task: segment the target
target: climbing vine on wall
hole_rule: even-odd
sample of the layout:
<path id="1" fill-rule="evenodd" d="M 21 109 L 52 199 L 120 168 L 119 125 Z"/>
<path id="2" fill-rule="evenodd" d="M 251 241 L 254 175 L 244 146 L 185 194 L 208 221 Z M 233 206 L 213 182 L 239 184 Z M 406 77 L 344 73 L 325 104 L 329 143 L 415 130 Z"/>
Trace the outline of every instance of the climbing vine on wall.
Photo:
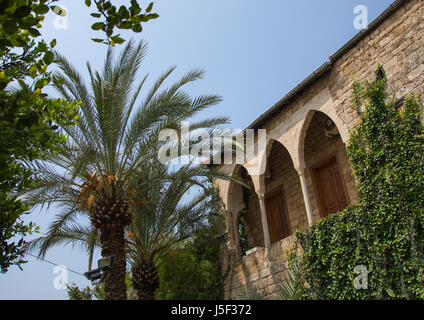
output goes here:
<path id="1" fill-rule="evenodd" d="M 399 107 L 398 100 L 388 94 L 386 88 L 386 78 L 371 82 L 357 83 L 353 86 L 353 102 L 361 118 L 361 123 L 351 131 L 347 152 L 357 182 L 358 204 L 349 207 L 342 212 L 333 215 L 316 223 L 305 232 L 297 234 L 297 245 L 301 246 L 304 253 L 300 256 L 292 256 L 290 263 L 301 262 L 303 271 L 302 275 L 307 284 L 304 289 L 308 298 L 327 299 L 424 299 L 424 127 L 421 120 L 422 110 L 419 97 L 409 93 L 403 100 L 403 104 Z"/>
<path id="2" fill-rule="evenodd" d="M 242 187 L 242 195 L 244 208 L 243 209 L 239 214 L 238 221 L 238 227 L 240 243 L 241 252 L 242 256 L 245 256 L 247 251 L 249 250 L 247 236 L 246 224 L 247 222 L 247 214 L 249 210 L 249 205 L 250 191 L 247 187 L 243 186 Z"/>

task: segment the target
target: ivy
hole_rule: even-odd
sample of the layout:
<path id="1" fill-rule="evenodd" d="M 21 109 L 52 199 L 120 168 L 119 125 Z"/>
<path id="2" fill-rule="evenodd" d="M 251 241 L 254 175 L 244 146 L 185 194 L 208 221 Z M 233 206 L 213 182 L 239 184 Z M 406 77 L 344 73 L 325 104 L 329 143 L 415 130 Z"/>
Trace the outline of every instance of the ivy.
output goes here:
<path id="1" fill-rule="evenodd" d="M 247 220 L 247 214 L 249 210 L 249 204 L 250 192 L 248 188 L 244 186 L 242 186 L 242 193 L 244 208 L 240 211 L 238 219 L 238 226 L 241 254 L 243 256 L 245 256 L 247 251 L 249 250 L 248 243 L 246 226 Z"/>
<path id="2" fill-rule="evenodd" d="M 356 83 L 353 88 L 353 103 L 361 118 L 361 123 L 351 131 L 347 151 L 357 184 L 358 203 L 315 224 L 305 232 L 297 234 L 297 243 L 303 250 L 303 254 L 290 259 L 289 264 L 300 261 L 302 265 L 302 276 L 307 285 L 304 288 L 307 298 L 326 299 L 424 299 L 424 127 L 421 120 L 422 112 L 418 98 L 413 94 L 406 95 L 400 108 L 395 104 L 398 100 L 388 95 L 386 88 L 386 79 L 382 78 L 372 82 Z M 356 289 L 354 283 L 359 274 L 354 271 L 356 266 L 365 266 L 367 271 L 367 288 Z"/>

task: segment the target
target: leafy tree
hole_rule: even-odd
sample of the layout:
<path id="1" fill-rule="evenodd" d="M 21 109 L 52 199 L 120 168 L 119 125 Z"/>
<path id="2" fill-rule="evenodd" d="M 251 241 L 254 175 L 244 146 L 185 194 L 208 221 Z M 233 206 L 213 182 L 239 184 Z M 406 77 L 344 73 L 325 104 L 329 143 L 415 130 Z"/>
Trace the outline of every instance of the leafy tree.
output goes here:
<path id="1" fill-rule="evenodd" d="M 77 285 L 73 284 L 73 285 L 67 287 L 67 293 L 70 301 L 71 300 L 93 300 L 93 293 L 91 288 L 87 286 L 86 288 L 82 289 L 80 289 Z"/>
<path id="2" fill-rule="evenodd" d="M 14 264 L 21 265 L 24 261 L 20 258 L 24 244 L 23 237 L 27 234 L 38 232 L 38 228 L 32 221 L 26 226 L 21 219 L 21 216 L 28 213 L 28 208 L 13 194 L 31 186 L 34 180 L 29 170 L 25 168 L 24 163 L 43 158 L 43 152 L 49 150 L 56 153 L 59 144 L 63 142 L 65 138 L 57 129 L 58 125 L 69 126 L 74 124 L 78 116 L 76 112 L 78 106 L 77 102 L 68 103 L 65 99 L 50 99 L 40 93 L 35 93 L 22 82 L 20 89 L 10 90 L 4 90 L 0 92 L 0 97 L 3 103 L 0 108 L 0 199 L 0 209 L 2 213 L 0 220 L 0 255 L 1 271 L 6 272 L 9 266 Z M 16 236 L 22 236 L 21 240 L 16 243 L 12 240 Z"/>
<path id="3" fill-rule="evenodd" d="M 51 99 L 41 92 L 43 88 L 51 82 L 51 74 L 47 68 L 54 60 L 53 49 L 57 43 L 55 39 L 48 44 L 40 38 L 42 25 L 45 16 L 50 10 L 61 15 L 67 14 L 61 7 L 53 5 L 56 0 L 1 0 L 0 5 L 0 120 L 1 124 L 0 137 L 0 210 L 2 214 L 0 218 L 0 270 L 5 273 L 9 266 L 16 264 L 20 266 L 24 262 L 21 257 L 25 240 L 13 241 L 15 236 L 23 236 L 39 230 L 32 222 L 26 225 L 22 222 L 21 216 L 28 213 L 28 208 L 12 194 L 32 185 L 34 178 L 22 163 L 44 158 L 42 154 L 46 151 L 57 151 L 59 144 L 63 142 L 64 136 L 57 130 L 58 126 L 73 125 L 77 118 L 75 110 L 78 106 L 77 102 L 69 102 L 64 99 Z M 124 39 L 113 33 L 113 29 L 130 29 L 136 32 L 141 32 L 141 24 L 159 16 L 151 12 L 153 4 L 149 3 L 144 15 L 137 1 L 132 1 L 129 7 L 122 5 L 117 11 L 110 1 L 95 1 L 97 13 L 91 13 L 94 18 L 105 18 L 101 28 L 105 33 L 107 38 L 100 41 L 110 44 L 123 43 Z M 87 6 L 91 6 L 91 1 L 85 1 Z M 98 29 L 94 23 L 92 29 Z M 99 42 L 98 38 L 93 40 Z"/>
<path id="4" fill-rule="evenodd" d="M 199 272 L 197 276 L 205 276 L 202 286 L 196 288 L 195 282 L 185 285 L 188 290 L 187 295 L 198 296 L 202 294 L 199 290 L 211 286 L 211 281 L 217 279 L 216 271 L 219 273 L 217 240 L 209 236 L 211 243 L 202 242 L 199 246 L 201 238 L 197 232 L 201 228 L 204 237 L 209 235 L 208 222 L 216 214 L 211 191 L 205 187 L 209 182 L 204 178 L 216 178 L 229 179 L 226 175 L 220 174 L 212 169 L 201 166 L 185 165 L 171 172 L 168 167 L 156 162 L 143 166 L 137 186 L 146 197 L 150 205 L 146 207 L 140 206 L 133 210 L 133 221 L 128 228 L 128 259 L 132 269 L 132 281 L 140 300 L 153 300 L 160 283 L 158 268 L 166 261 L 170 262 L 172 255 L 164 259 L 168 252 L 184 240 L 195 235 L 195 245 L 184 247 L 174 259 L 188 262 L 186 267 L 193 267 L 197 265 L 204 271 L 203 275 Z M 200 191 L 195 195 L 187 195 L 196 186 L 201 186 Z M 191 274 L 190 279 L 196 279 L 198 283 L 202 280 Z M 164 278 L 169 284 L 170 280 L 165 273 Z M 199 252 L 198 259 L 191 254 Z M 194 270 L 182 269 L 181 272 Z M 208 258 L 202 260 L 201 255 Z"/>
<path id="5" fill-rule="evenodd" d="M 94 41 L 112 45 L 117 43 L 119 44 L 124 42 L 125 40 L 121 38 L 119 34 L 114 34 L 115 28 L 120 29 L 128 29 L 138 33 L 142 31 L 142 22 L 145 23 L 160 16 L 156 13 L 152 13 L 153 5 L 153 1 L 145 8 L 145 12 L 142 14 L 142 9 L 136 0 L 131 0 L 129 7 L 122 5 L 118 8 L 113 4 L 117 1 L 105 0 L 85 0 L 85 3 L 89 8 L 94 1 L 97 11 L 91 14 L 91 16 L 98 19 L 103 19 L 103 21 L 94 23 L 91 27 L 94 30 L 102 30 L 106 35 L 106 39 L 98 38 L 91 39 Z"/>
<path id="6" fill-rule="evenodd" d="M 104 283 L 100 282 L 93 285 L 92 287 L 88 286 L 81 290 L 77 285 L 73 284 L 67 287 L 67 293 L 70 300 L 105 300 Z M 129 300 L 136 300 L 137 296 L 135 291 L 132 286 L 130 277 L 127 272 L 125 280 L 127 287 L 127 295 Z"/>
<path id="7" fill-rule="evenodd" d="M 28 213 L 28 209 L 13 193 L 20 192 L 26 188 L 30 187 L 34 180 L 29 170 L 25 168 L 24 163 L 43 158 L 42 153 L 47 150 L 55 152 L 58 144 L 64 141 L 64 136 L 56 130 L 57 125 L 73 125 L 77 117 L 75 110 L 78 106 L 78 102 L 68 103 L 62 99 L 49 99 L 44 96 L 35 96 L 25 88 L 16 93 L 12 94 L 2 91 L 0 95 L 7 98 L 1 108 L 0 113 L 0 123 L 1 127 L 0 138 L 0 208 L 1 212 L 0 223 L 0 262 L 2 271 L 6 272 L 9 266 L 15 264 L 19 265 L 24 262 L 19 258 L 22 254 L 22 248 L 24 244 L 23 238 L 16 243 L 9 240 L 19 235 L 23 237 L 27 234 L 38 232 L 38 228 L 32 221 L 26 226 L 21 220 L 21 216 Z M 14 97 L 19 94 L 19 98 Z"/>
<path id="8" fill-rule="evenodd" d="M 70 101 L 74 99 L 81 102 L 79 121 L 76 126 L 62 128 L 69 140 L 62 144 L 59 154 L 48 154 L 48 160 L 36 162 L 31 167 L 39 182 L 26 195 L 26 201 L 30 205 L 58 203 L 64 208 L 51 225 L 47 234 L 32 243 L 30 248 L 39 248 L 40 255 L 44 255 L 49 248 L 55 245 L 67 243 L 81 243 L 90 253 L 90 265 L 95 247 L 100 243 L 103 257 L 112 256 L 114 261 L 104 277 L 105 299 L 126 299 L 125 275 L 126 267 L 124 228 L 131 222 L 134 209 L 145 207 L 149 204 L 138 187 L 143 165 L 151 162 L 155 154 L 151 149 L 158 141 L 159 132 L 165 128 L 179 128 L 182 120 L 188 119 L 207 107 L 219 103 L 220 97 L 214 95 L 191 98 L 182 88 L 187 84 L 202 78 L 204 72 L 196 70 L 189 72 L 169 88 L 162 90 L 163 82 L 175 71 L 174 67 L 166 71 L 146 94 L 144 99 L 137 105 L 139 96 L 147 77 L 136 83 L 136 75 L 145 54 L 146 46 L 142 41 L 137 46 L 131 40 L 123 49 L 117 60 L 113 59 L 113 48 L 109 47 L 106 57 L 103 72 L 94 72 L 88 63 L 90 79 L 90 87 L 86 86 L 81 76 L 64 57 L 57 55 L 61 72 L 53 76 L 53 84 L 63 97 Z M 211 128 L 226 122 L 226 118 L 217 117 L 194 123 L 189 127 L 193 130 L 207 126 Z M 91 227 L 84 223 L 84 217 L 91 220 Z"/>
<path id="9" fill-rule="evenodd" d="M 221 269 L 219 253 L 219 247 L 220 243 L 219 236 L 223 231 L 223 217 L 220 211 L 220 202 L 216 202 L 217 198 L 212 196 L 208 205 L 214 209 L 209 212 L 208 221 L 205 226 L 196 231 L 194 235 L 166 252 L 161 260 L 161 265 L 158 269 L 160 285 L 156 293 L 156 299 L 210 300 L 223 299 L 223 286 L 224 278 L 221 273 Z"/>
<path id="10" fill-rule="evenodd" d="M 217 285 L 213 267 L 211 261 L 203 260 L 199 261 L 190 242 L 180 248 L 167 251 L 158 273 L 161 280 L 160 285 L 156 293 L 156 298 L 163 300 L 195 300 L 216 299 L 221 297 L 217 293 Z"/>

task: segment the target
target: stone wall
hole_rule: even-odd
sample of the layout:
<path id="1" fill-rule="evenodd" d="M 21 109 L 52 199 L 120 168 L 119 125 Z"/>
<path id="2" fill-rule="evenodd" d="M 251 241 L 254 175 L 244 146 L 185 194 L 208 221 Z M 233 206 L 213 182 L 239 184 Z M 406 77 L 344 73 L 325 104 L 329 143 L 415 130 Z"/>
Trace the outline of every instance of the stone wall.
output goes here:
<path id="1" fill-rule="evenodd" d="M 256 248 L 251 250 L 248 255 L 242 258 L 240 262 L 232 266 L 232 270 L 228 273 L 225 289 L 225 295 L 226 299 L 238 299 L 243 298 L 249 285 L 256 288 L 263 297 L 271 298 L 278 298 L 278 286 L 287 274 L 287 259 L 286 250 L 294 245 L 294 235 L 291 236 L 273 244 L 269 253 L 265 248 Z"/>

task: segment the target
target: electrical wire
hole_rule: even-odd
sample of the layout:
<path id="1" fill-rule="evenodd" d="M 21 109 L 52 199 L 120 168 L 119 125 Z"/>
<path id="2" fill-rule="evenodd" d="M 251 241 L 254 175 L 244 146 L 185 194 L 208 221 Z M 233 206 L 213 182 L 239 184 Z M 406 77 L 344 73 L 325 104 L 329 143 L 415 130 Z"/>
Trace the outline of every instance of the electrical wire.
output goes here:
<path id="1" fill-rule="evenodd" d="M 30 253 L 26 253 L 26 255 L 28 255 L 40 260 L 41 260 L 55 266 L 59 266 L 62 267 L 62 266 L 55 263 L 47 260 L 43 258 L 38 257 Z M 76 274 L 84 277 L 85 279 L 86 277 L 85 275 L 73 270 L 66 267 L 66 271 L 67 270 Z"/>

